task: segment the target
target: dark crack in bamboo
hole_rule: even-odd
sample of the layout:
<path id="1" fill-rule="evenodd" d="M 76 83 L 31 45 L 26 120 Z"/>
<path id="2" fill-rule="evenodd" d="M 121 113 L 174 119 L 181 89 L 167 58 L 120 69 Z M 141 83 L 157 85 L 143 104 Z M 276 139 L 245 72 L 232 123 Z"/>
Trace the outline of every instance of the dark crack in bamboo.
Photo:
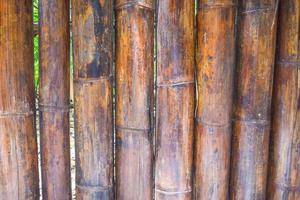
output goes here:
<path id="1" fill-rule="evenodd" d="M 184 1 L 178 0 L 166 0 L 162 1 L 157 1 L 157 96 L 156 103 L 157 107 L 156 128 L 156 136 L 155 185 L 155 198 L 159 200 L 167 199 L 170 200 L 192 200 L 192 173 L 193 151 L 194 104 L 195 89 L 194 74 L 194 53 L 195 49 L 194 30 L 194 0 L 188 0 Z"/>
<path id="2" fill-rule="evenodd" d="M 113 1 L 109 0 L 72 0 L 72 24 L 74 40 L 73 44 L 75 65 L 74 72 L 75 113 L 76 162 L 76 185 L 77 199 L 101 199 L 106 200 L 114 198 L 113 175 L 113 140 L 112 89 L 112 66 L 113 60 L 112 56 L 113 28 Z"/>
<path id="3" fill-rule="evenodd" d="M 153 15 L 153 4 L 152 0 L 140 0 L 136 1 L 126 0 L 117 0 L 115 9 L 116 11 L 116 195 L 117 199 L 128 200 L 151 200 L 153 196 L 153 149 L 152 145 L 153 135 L 152 123 L 153 83 L 153 47 L 154 43 L 153 34 L 154 30 Z"/>
<path id="4" fill-rule="evenodd" d="M 196 136 L 195 153 L 195 199 L 200 200 L 210 199 L 213 200 L 226 200 L 228 196 L 229 186 L 230 161 L 231 143 L 231 132 L 233 81 L 233 75 L 235 67 L 235 27 L 236 5 L 235 0 L 228 0 L 224 1 L 220 0 L 202 0 L 198 1 L 197 29 L 197 52 L 196 56 L 197 66 L 197 90 L 198 96 L 197 100 L 196 123 L 195 138 Z"/>
<path id="5" fill-rule="evenodd" d="M 239 0 L 237 30 L 237 75 L 235 101 L 234 106 L 232 151 L 231 174 L 230 196 L 231 200 L 240 199 L 264 200 L 266 195 L 269 141 L 271 109 L 272 85 L 273 72 L 275 49 L 275 41 L 277 18 L 277 0 Z"/>
<path id="6" fill-rule="evenodd" d="M 32 9 L 32 0 L 0 0 L 0 199 L 7 200 L 39 200 L 39 194 L 38 159 L 34 117 L 34 110 L 35 106 L 34 99 L 33 68 L 33 32 Z"/>
<path id="7" fill-rule="evenodd" d="M 300 0 L 280 0 L 279 9 L 277 40 L 276 61 L 274 79 L 274 86 L 272 112 L 272 122 L 270 155 L 268 187 L 268 200 L 293 200 L 300 199 L 300 99 L 299 94 L 300 90 L 299 51 L 299 43 L 300 35 L 299 31 L 300 21 Z"/>
<path id="8" fill-rule="evenodd" d="M 39 0 L 39 27 L 40 49 L 39 47 L 40 63 L 39 107 L 40 115 L 40 133 L 42 178 L 42 193 L 43 199 L 60 200 L 67 199 L 71 199 L 70 153 L 69 120 L 70 77 L 69 70 L 70 59 L 69 4 L 69 0 Z"/>

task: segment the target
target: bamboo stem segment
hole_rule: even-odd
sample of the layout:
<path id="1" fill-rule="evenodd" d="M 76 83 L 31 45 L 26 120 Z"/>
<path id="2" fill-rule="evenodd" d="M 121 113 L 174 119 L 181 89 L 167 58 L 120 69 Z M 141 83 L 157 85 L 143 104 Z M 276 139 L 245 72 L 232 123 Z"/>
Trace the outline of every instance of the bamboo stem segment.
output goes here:
<path id="1" fill-rule="evenodd" d="M 153 131 L 151 126 L 153 87 L 153 29 L 153 5 L 152 0 L 141 0 L 137 1 L 125 0 L 117 0 L 116 3 L 116 195 L 117 199 L 128 200 L 151 200 L 153 195 L 153 177 L 152 173 L 153 154 L 152 143 Z"/>
<path id="2" fill-rule="evenodd" d="M 194 79 L 194 52 L 195 48 L 194 31 L 194 0 L 179 1 L 166 0 L 164 1 L 157 1 L 157 100 L 156 98 L 157 111 L 156 128 L 157 126 L 156 145 L 155 178 L 155 198 L 159 200 L 166 199 L 183 199 L 187 200 L 192 199 L 192 173 L 193 151 L 194 103 L 194 94 L 195 90 Z"/>
<path id="3" fill-rule="evenodd" d="M 34 110 L 35 106 L 34 99 L 33 70 L 33 52 L 32 9 L 32 0 L 26 0 L 20 1 L 16 0 L 0 0 L 0 96 L 0 199 L 23 199 L 34 200 L 39 199 L 39 187 L 37 146 L 34 122 Z"/>
<path id="4" fill-rule="evenodd" d="M 270 121 L 271 114 L 270 112 L 272 92 L 272 83 L 275 48 L 275 41 L 277 18 L 277 0 L 240 0 L 238 10 L 237 45 L 237 89 L 235 101 L 232 149 L 231 178 L 231 187 L 230 196 L 232 200 L 239 199 L 265 199 L 266 194 L 267 172 L 269 143 Z"/>
<path id="5" fill-rule="evenodd" d="M 40 142 L 41 146 L 42 180 L 42 187 L 43 199 L 59 200 L 64 199 L 71 199 L 70 154 L 69 121 L 69 70 L 69 47 L 70 43 L 69 34 L 69 0 L 39 0 L 39 19 L 40 57 L 40 84 L 39 93 L 40 129 L 41 135 Z"/>
<path id="6" fill-rule="evenodd" d="M 300 0 L 280 0 L 279 7 L 278 30 L 276 60 L 274 80 L 273 106 L 270 157 L 268 187 L 268 199 L 272 200 L 289 199 L 300 199 L 300 153 L 299 149 L 300 145 L 300 100 L 299 94 L 300 90 L 299 77 L 299 63 L 300 55 L 299 51 L 300 27 Z"/>
<path id="7" fill-rule="evenodd" d="M 195 199 L 227 200 L 229 185 L 230 159 L 231 143 L 231 126 L 232 104 L 233 82 L 233 76 L 235 65 L 235 27 L 236 5 L 235 0 L 229 0 L 225 1 L 217 0 L 212 1 L 208 0 L 198 1 L 199 8 L 197 18 L 197 35 L 198 39 L 197 44 L 197 86 L 198 92 L 196 118 L 196 134 L 195 157 Z"/>
<path id="8" fill-rule="evenodd" d="M 114 198 L 113 181 L 113 128 L 112 121 L 113 117 L 112 112 L 112 86 L 111 82 L 112 70 L 112 49 L 113 23 L 112 19 L 113 1 L 109 0 L 100 1 L 98 0 L 72 0 L 72 23 L 74 42 L 73 41 L 75 68 L 74 68 L 75 114 L 76 159 L 76 185 L 77 199 L 101 199 L 106 200 Z"/>

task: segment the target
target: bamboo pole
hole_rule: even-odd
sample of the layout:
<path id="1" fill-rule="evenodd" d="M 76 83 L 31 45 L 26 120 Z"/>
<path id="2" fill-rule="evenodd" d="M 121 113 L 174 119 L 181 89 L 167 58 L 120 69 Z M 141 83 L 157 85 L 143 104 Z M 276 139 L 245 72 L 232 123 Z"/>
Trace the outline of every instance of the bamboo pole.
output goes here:
<path id="1" fill-rule="evenodd" d="M 102 1 L 98 0 L 72 0 L 72 23 L 74 42 L 73 42 L 75 66 L 74 71 L 75 112 L 76 161 L 76 185 L 77 199 L 101 199 L 105 200 L 114 198 L 113 182 L 113 156 L 112 93 L 112 86 L 111 82 L 112 70 L 112 53 L 113 23 L 112 19 L 113 1 L 109 0 Z"/>
<path id="2" fill-rule="evenodd" d="M 196 59 L 197 63 L 197 86 L 198 92 L 196 118 L 196 132 L 195 161 L 195 199 L 205 199 L 226 200 L 228 195 L 229 187 L 230 157 L 231 143 L 232 92 L 233 94 L 233 74 L 235 66 L 235 27 L 236 5 L 235 0 L 229 0 L 225 1 L 217 0 L 212 1 L 208 0 L 198 0 L 197 31 L 197 55 Z"/>
<path id="3" fill-rule="evenodd" d="M 272 200 L 291 199 L 300 199 L 300 153 L 299 149 L 300 145 L 300 99 L 299 94 L 300 90 L 299 77 L 299 42 L 300 34 L 299 30 L 300 20 L 300 0 L 280 0 L 279 7 L 278 30 L 276 59 L 274 83 L 272 122 L 269 175 L 268 184 L 268 199 Z"/>
<path id="4" fill-rule="evenodd" d="M 34 120 L 34 109 L 35 105 L 34 100 L 33 69 L 33 52 L 32 9 L 32 0 L 26 0 L 20 1 L 16 0 L 0 0 L 0 199 L 6 200 L 10 199 L 19 200 L 23 199 L 34 200 L 39 199 L 39 188 L 37 147 Z"/>
<path id="5" fill-rule="evenodd" d="M 69 36 L 69 0 L 39 0 L 39 17 L 40 59 L 40 73 L 39 102 L 41 139 L 40 137 L 41 151 L 42 179 L 42 187 L 43 199 L 59 200 L 64 199 L 71 199 L 70 166 L 69 115 L 69 84 L 69 54 L 70 56 L 69 47 L 70 43 Z"/>
<path id="6" fill-rule="evenodd" d="M 193 151 L 194 103 L 195 82 L 194 81 L 194 52 L 195 48 L 194 31 L 194 0 L 178 1 L 167 0 L 163 1 L 157 1 L 157 96 L 156 103 L 157 107 L 156 130 L 156 150 L 155 173 L 155 199 L 192 199 L 192 173 Z"/>
<path id="7" fill-rule="evenodd" d="M 151 126 L 153 86 L 153 29 L 153 5 L 152 0 L 141 0 L 137 1 L 125 0 L 117 0 L 116 3 L 116 193 L 117 199 L 128 200 L 148 200 L 152 199 L 153 191 L 153 177 L 152 172 L 153 154 L 152 143 L 153 131 Z"/>
<path id="8" fill-rule="evenodd" d="M 270 121 L 270 113 L 272 90 L 272 83 L 275 48 L 275 41 L 277 17 L 277 5 L 276 0 L 239 0 L 237 38 L 237 88 L 235 101 L 232 149 L 231 178 L 231 189 L 230 193 L 231 199 L 265 199 L 266 193 L 267 171 L 269 143 Z"/>

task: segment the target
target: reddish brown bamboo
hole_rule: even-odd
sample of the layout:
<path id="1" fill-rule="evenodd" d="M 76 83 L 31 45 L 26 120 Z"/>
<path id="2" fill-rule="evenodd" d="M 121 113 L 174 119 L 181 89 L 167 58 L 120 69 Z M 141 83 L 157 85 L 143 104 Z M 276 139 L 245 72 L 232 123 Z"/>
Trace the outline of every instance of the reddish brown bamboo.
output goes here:
<path id="1" fill-rule="evenodd" d="M 151 126 L 153 87 L 153 29 L 153 5 L 152 0 L 141 0 L 137 1 L 127 0 L 117 0 L 116 3 L 116 195 L 117 199 L 128 200 L 151 200 L 153 195 L 153 177 L 152 172 L 153 154 L 152 143 L 153 131 Z"/>
<path id="2" fill-rule="evenodd" d="M 192 172 L 193 150 L 194 102 L 194 94 L 195 90 L 194 79 L 194 52 L 195 48 L 194 31 L 194 0 L 179 1 L 167 0 L 162 1 L 157 1 L 157 96 L 156 103 L 157 107 L 156 130 L 156 150 L 155 173 L 155 196 L 157 200 L 168 199 L 192 199 Z"/>
<path id="3" fill-rule="evenodd" d="M 70 152 L 69 129 L 69 89 L 70 85 L 69 74 L 69 47 L 70 43 L 69 36 L 69 0 L 39 0 L 39 27 L 40 49 L 40 73 L 39 102 L 41 139 L 40 137 L 41 151 L 42 177 L 42 193 L 43 199 L 59 200 L 66 199 L 71 199 L 70 166 Z"/>
<path id="4" fill-rule="evenodd" d="M 235 27 L 236 5 L 235 0 L 213 0 L 198 0 L 197 31 L 198 42 L 197 45 L 197 87 L 198 91 L 196 119 L 195 170 L 195 199 L 207 199 L 216 200 L 227 199 L 229 188 L 230 157 L 231 137 L 232 98 L 233 88 L 233 74 L 235 66 Z"/>
<path id="5" fill-rule="evenodd" d="M 270 113 L 272 90 L 272 84 L 276 28 L 277 19 L 277 5 L 276 0 L 239 0 L 237 36 L 237 88 L 235 101 L 232 149 L 231 178 L 230 195 L 232 199 L 265 199 L 266 193 L 267 171 L 269 143 L 270 121 Z"/>
<path id="6" fill-rule="evenodd" d="M 6 200 L 7 199 L 19 200 L 23 199 L 34 200 L 39 199 L 38 169 L 37 148 L 34 120 L 34 109 L 35 105 L 34 100 L 33 69 L 33 52 L 32 9 L 32 0 L 9 0 L 0 0 L 0 199 Z"/>
<path id="7" fill-rule="evenodd" d="M 299 77 L 299 41 L 300 35 L 299 31 L 300 19 L 300 0 L 280 0 L 279 7 L 278 29 L 277 36 L 277 46 L 274 82 L 272 121 L 272 123 L 270 157 L 268 187 L 268 199 L 273 200 L 279 200 L 283 199 L 288 200 L 300 199 L 300 113 L 300 99 L 299 94 L 300 90 Z"/>
<path id="8" fill-rule="evenodd" d="M 76 159 L 76 185 L 77 199 L 113 199 L 114 195 L 113 186 L 113 156 L 112 93 L 111 77 L 112 73 L 112 50 L 113 26 L 112 17 L 113 5 L 111 0 L 72 0 L 72 22 L 74 41 L 73 45 L 75 66 L 74 70 L 75 112 Z"/>

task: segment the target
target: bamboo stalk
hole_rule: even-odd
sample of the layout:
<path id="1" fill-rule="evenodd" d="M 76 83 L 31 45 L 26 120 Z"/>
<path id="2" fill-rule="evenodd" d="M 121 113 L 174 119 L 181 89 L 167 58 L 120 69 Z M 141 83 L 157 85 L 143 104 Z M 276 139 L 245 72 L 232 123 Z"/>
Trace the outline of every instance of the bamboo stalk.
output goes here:
<path id="1" fill-rule="evenodd" d="M 39 22 L 40 54 L 40 80 L 39 97 L 40 123 L 41 139 L 40 137 L 41 151 L 42 177 L 42 187 L 43 199 L 71 199 L 70 154 L 69 121 L 69 96 L 70 91 L 69 68 L 69 47 L 70 43 L 69 36 L 69 0 L 39 0 L 39 14 L 40 18 Z"/>
<path id="2" fill-rule="evenodd" d="M 268 199 L 272 200 L 291 199 L 300 199 L 300 153 L 299 149 L 300 145 L 300 99 L 299 94 L 300 90 L 299 77 L 299 41 L 300 35 L 299 31 L 300 19 L 300 0 L 280 0 L 279 7 L 278 30 L 276 60 L 274 82 L 272 121 L 271 143 L 270 154 L 270 161 L 268 185 Z"/>
<path id="3" fill-rule="evenodd" d="M 199 0 L 198 5 L 197 25 L 198 29 L 197 34 L 198 39 L 197 48 L 197 86 L 198 92 L 196 118 L 196 135 L 195 158 L 195 199 L 213 199 L 218 200 L 227 199 L 229 188 L 230 157 L 231 143 L 231 128 L 233 81 L 233 74 L 235 66 L 235 27 L 236 5 L 235 0 L 229 0 L 225 1 L 217 0 L 213 1 L 207 0 Z"/>
<path id="4" fill-rule="evenodd" d="M 237 38 L 237 88 L 235 100 L 232 152 L 231 175 L 231 189 L 230 193 L 231 199 L 265 199 L 266 194 L 267 172 L 269 143 L 270 121 L 270 113 L 272 90 L 272 83 L 275 47 L 275 41 L 277 17 L 277 5 L 276 0 L 239 0 Z"/>
<path id="5" fill-rule="evenodd" d="M 167 0 L 163 1 L 157 1 L 157 95 L 156 142 L 155 181 L 155 199 L 192 199 L 192 173 L 193 151 L 194 104 L 194 94 L 195 90 L 194 73 L 194 52 L 195 48 L 194 31 L 194 0 L 180 1 Z"/>
<path id="6" fill-rule="evenodd" d="M 75 112 L 76 159 L 76 185 L 77 199 L 114 199 L 113 180 L 113 156 L 112 93 L 112 86 L 111 82 L 112 70 L 112 56 L 113 20 L 112 22 L 113 1 L 109 0 L 102 1 L 98 0 L 73 0 L 72 7 L 73 11 L 72 16 L 72 23 L 74 40 L 73 44 L 75 65 L 74 72 Z"/>
<path id="7" fill-rule="evenodd" d="M 34 106 L 33 61 L 32 0 L 26 0 L 20 1 L 16 0 L 0 0 L 0 96 L 0 199 L 25 199 L 32 200 L 39 199 L 38 168 L 37 146 L 34 122 Z"/>
<path id="8" fill-rule="evenodd" d="M 153 131 L 151 126 L 153 86 L 153 29 L 153 5 L 152 0 L 141 0 L 137 1 L 125 0 L 117 0 L 116 3 L 116 188 L 116 193 L 117 199 L 128 200 L 148 200 L 152 199 L 153 193 L 153 177 L 152 172 L 153 154 L 152 143 Z"/>

